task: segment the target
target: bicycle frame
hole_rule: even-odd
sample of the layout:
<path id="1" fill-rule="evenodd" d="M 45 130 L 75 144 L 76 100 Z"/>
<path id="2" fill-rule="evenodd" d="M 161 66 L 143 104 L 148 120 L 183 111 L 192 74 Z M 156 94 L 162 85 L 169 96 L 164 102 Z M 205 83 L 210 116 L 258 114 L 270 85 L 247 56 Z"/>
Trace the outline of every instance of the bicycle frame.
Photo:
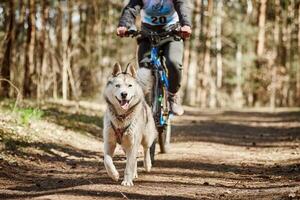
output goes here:
<path id="1" fill-rule="evenodd" d="M 152 47 L 151 52 L 151 62 L 153 63 L 151 63 L 157 70 L 161 72 L 161 80 L 164 85 L 167 89 L 169 88 L 169 84 L 165 70 L 162 66 L 162 64 L 158 54 L 158 47 Z"/>
<path id="2" fill-rule="evenodd" d="M 153 45 L 151 49 L 151 54 L 150 63 L 153 68 L 154 83 L 152 101 L 152 111 L 156 124 L 157 129 L 159 133 L 158 137 L 158 141 L 160 146 L 161 153 L 166 153 L 169 151 L 169 147 L 171 134 L 171 124 L 170 120 L 172 115 L 169 110 L 168 93 L 169 84 L 167 76 L 167 69 L 163 61 L 162 56 L 159 55 L 159 49 L 157 46 Z M 156 140 L 150 148 L 151 160 L 154 161 L 155 146 Z"/>
<path id="3" fill-rule="evenodd" d="M 166 70 L 163 66 L 161 59 L 159 55 L 159 51 L 158 47 L 154 46 L 151 49 L 151 56 L 150 60 L 151 64 L 154 68 L 155 86 L 153 90 L 153 105 L 152 110 L 153 108 L 153 113 L 157 115 L 157 114 L 161 115 L 159 116 L 159 126 L 162 127 L 166 125 L 169 117 L 169 111 L 167 107 L 167 93 L 169 86 Z"/>

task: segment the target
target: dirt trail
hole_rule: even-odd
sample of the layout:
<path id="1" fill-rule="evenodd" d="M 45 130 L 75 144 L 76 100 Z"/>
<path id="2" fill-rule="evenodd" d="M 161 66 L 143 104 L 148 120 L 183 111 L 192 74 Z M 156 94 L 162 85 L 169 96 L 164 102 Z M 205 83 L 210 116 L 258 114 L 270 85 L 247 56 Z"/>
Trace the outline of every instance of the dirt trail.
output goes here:
<path id="1" fill-rule="evenodd" d="M 67 113 L 50 108 L 46 113 L 46 120 L 31 123 L 30 128 L 19 127 L 15 132 L 23 133 L 30 129 L 35 130 L 35 139 L 28 141 L 13 141 L 14 146 L 7 142 L 2 147 L 0 161 L 0 199 L 78 200 L 103 199 L 300 199 L 300 111 L 285 111 L 273 113 L 251 111 L 199 111 L 187 108 L 187 112 L 183 117 L 174 119 L 172 151 L 168 154 L 157 154 L 154 167 L 151 173 L 144 173 L 140 156 L 138 166 L 139 178 L 134 182 L 136 186 L 129 188 L 123 187 L 109 179 L 105 172 L 102 160 L 102 146 L 100 117 L 91 114 L 87 115 Z M 0 132 L 9 131 L 14 121 L 10 118 L 1 114 L 0 119 Z M 118 170 L 123 174 L 125 162 L 122 152 L 118 149 L 115 159 Z"/>

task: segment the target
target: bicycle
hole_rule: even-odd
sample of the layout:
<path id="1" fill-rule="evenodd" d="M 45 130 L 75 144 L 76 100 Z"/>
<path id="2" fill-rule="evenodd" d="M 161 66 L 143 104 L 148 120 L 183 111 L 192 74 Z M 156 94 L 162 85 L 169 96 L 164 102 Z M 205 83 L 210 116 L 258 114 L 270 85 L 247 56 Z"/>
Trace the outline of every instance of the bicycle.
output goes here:
<path id="1" fill-rule="evenodd" d="M 163 56 L 159 50 L 159 46 L 173 39 L 177 40 L 181 40 L 181 37 L 179 35 L 180 26 L 177 24 L 170 26 L 162 33 L 158 33 L 151 31 L 147 30 L 143 30 L 139 31 L 134 27 L 128 30 L 128 35 L 134 37 L 140 36 L 148 39 L 151 45 L 151 54 L 150 59 L 143 62 L 143 65 L 152 70 L 152 74 L 154 78 L 154 85 L 152 93 L 152 97 L 149 102 L 150 102 L 153 114 L 158 132 L 158 141 L 160 148 L 161 153 L 168 153 L 170 148 L 171 130 L 171 120 L 172 114 L 170 110 L 168 98 L 168 91 L 169 85 L 167 73 L 167 68 Z M 150 148 L 151 161 L 154 163 L 155 149 L 157 141 L 155 140 Z"/>

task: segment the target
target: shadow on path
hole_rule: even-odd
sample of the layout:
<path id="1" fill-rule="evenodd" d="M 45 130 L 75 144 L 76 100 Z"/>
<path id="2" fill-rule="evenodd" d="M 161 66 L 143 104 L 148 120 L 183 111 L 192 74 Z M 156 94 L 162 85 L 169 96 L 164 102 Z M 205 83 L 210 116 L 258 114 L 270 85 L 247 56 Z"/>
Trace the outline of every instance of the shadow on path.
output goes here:
<path id="1" fill-rule="evenodd" d="M 240 146 L 259 147 L 279 147 L 277 143 L 288 142 L 287 146 L 284 144 L 279 145 L 282 147 L 299 147 L 300 141 L 300 112 L 270 113 L 246 112 L 227 112 L 216 114 L 210 114 L 199 112 L 188 112 L 187 115 L 195 116 L 195 120 L 190 120 L 173 126 L 172 138 L 174 142 L 181 141 L 181 142 L 188 141 L 200 141 L 217 143 Z"/>

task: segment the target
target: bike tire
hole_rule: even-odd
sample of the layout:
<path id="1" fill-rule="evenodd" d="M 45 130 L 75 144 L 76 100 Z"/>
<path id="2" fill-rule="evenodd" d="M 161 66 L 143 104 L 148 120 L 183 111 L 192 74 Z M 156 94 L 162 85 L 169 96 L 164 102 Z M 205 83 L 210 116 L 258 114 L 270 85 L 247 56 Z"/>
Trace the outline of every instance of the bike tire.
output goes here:
<path id="1" fill-rule="evenodd" d="M 154 164 L 155 160 L 155 153 L 157 140 L 155 139 L 152 144 L 150 148 L 150 155 L 152 166 Z"/>
<path id="2" fill-rule="evenodd" d="M 170 151 L 170 147 L 171 131 L 171 123 L 169 118 L 168 121 L 168 122 L 166 127 L 162 128 L 160 128 L 158 137 L 160 149 L 160 152 L 163 154 L 168 153 Z"/>

